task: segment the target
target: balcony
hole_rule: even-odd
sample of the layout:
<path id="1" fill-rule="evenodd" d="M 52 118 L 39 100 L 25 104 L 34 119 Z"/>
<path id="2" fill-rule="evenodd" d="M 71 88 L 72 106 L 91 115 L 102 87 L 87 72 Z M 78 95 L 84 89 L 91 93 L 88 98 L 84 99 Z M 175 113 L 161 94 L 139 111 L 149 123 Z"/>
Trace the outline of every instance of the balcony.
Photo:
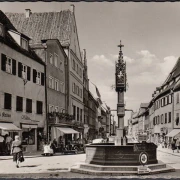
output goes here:
<path id="1" fill-rule="evenodd" d="M 83 128 L 84 126 L 84 124 L 83 123 L 79 121 L 73 120 L 73 116 L 66 113 L 52 112 L 54 113 L 48 113 L 48 123 L 51 125 L 65 124 L 70 126 L 74 126 L 79 128 Z"/>

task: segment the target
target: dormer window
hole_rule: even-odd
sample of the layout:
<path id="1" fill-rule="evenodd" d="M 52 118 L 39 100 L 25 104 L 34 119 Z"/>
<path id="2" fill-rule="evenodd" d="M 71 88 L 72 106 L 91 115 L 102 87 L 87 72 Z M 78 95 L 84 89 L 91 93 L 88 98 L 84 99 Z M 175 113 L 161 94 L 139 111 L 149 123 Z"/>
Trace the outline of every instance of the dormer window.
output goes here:
<path id="1" fill-rule="evenodd" d="M 22 48 L 28 50 L 28 40 L 25 39 L 21 37 L 21 44 Z"/>
<path id="2" fill-rule="evenodd" d="M 0 23 L 0 36 L 4 36 L 4 29 L 3 24 Z"/>

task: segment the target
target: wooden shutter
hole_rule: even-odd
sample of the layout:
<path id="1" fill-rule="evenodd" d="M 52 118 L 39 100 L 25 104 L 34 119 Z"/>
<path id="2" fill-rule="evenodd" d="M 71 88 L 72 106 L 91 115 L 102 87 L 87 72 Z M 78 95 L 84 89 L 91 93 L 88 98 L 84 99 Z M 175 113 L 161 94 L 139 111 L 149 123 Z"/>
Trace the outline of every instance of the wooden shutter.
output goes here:
<path id="1" fill-rule="evenodd" d="M 12 59 L 12 74 L 15 75 L 16 75 L 16 60 L 14 59 Z"/>
<path id="2" fill-rule="evenodd" d="M 22 63 L 18 62 L 18 77 L 22 77 Z"/>
<path id="3" fill-rule="evenodd" d="M 6 55 L 2 54 L 1 55 L 1 70 L 6 71 Z"/>
<path id="4" fill-rule="evenodd" d="M 31 73 L 31 69 L 28 65 L 27 67 L 27 80 L 30 81 Z"/>
<path id="5" fill-rule="evenodd" d="M 37 72 L 34 68 L 33 71 L 33 82 L 36 83 Z"/>
<path id="6" fill-rule="evenodd" d="M 41 73 L 41 85 L 44 86 L 44 73 Z"/>

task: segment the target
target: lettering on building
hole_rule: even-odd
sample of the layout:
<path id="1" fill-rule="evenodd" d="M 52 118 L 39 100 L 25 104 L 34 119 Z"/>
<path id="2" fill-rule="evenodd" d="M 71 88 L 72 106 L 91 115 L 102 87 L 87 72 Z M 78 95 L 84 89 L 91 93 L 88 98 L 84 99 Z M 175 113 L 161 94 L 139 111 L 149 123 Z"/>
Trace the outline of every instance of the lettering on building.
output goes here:
<path id="1" fill-rule="evenodd" d="M 27 120 L 31 120 L 31 118 L 30 117 L 26 115 L 22 115 L 21 119 Z"/>

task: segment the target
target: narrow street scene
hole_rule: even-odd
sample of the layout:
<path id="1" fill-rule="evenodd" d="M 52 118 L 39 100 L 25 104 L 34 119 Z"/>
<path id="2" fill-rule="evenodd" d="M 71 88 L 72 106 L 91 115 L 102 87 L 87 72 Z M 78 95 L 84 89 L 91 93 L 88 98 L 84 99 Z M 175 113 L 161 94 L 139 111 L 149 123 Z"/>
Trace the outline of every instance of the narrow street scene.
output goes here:
<path id="1" fill-rule="evenodd" d="M 0 178 L 139 178 L 178 178 L 180 174 L 180 56 L 180 25 L 179 21 L 180 15 L 180 3 L 176 2 L 170 3 L 159 3 L 151 2 L 147 3 L 119 2 L 47 2 L 0 2 L 0 135 Z"/>

